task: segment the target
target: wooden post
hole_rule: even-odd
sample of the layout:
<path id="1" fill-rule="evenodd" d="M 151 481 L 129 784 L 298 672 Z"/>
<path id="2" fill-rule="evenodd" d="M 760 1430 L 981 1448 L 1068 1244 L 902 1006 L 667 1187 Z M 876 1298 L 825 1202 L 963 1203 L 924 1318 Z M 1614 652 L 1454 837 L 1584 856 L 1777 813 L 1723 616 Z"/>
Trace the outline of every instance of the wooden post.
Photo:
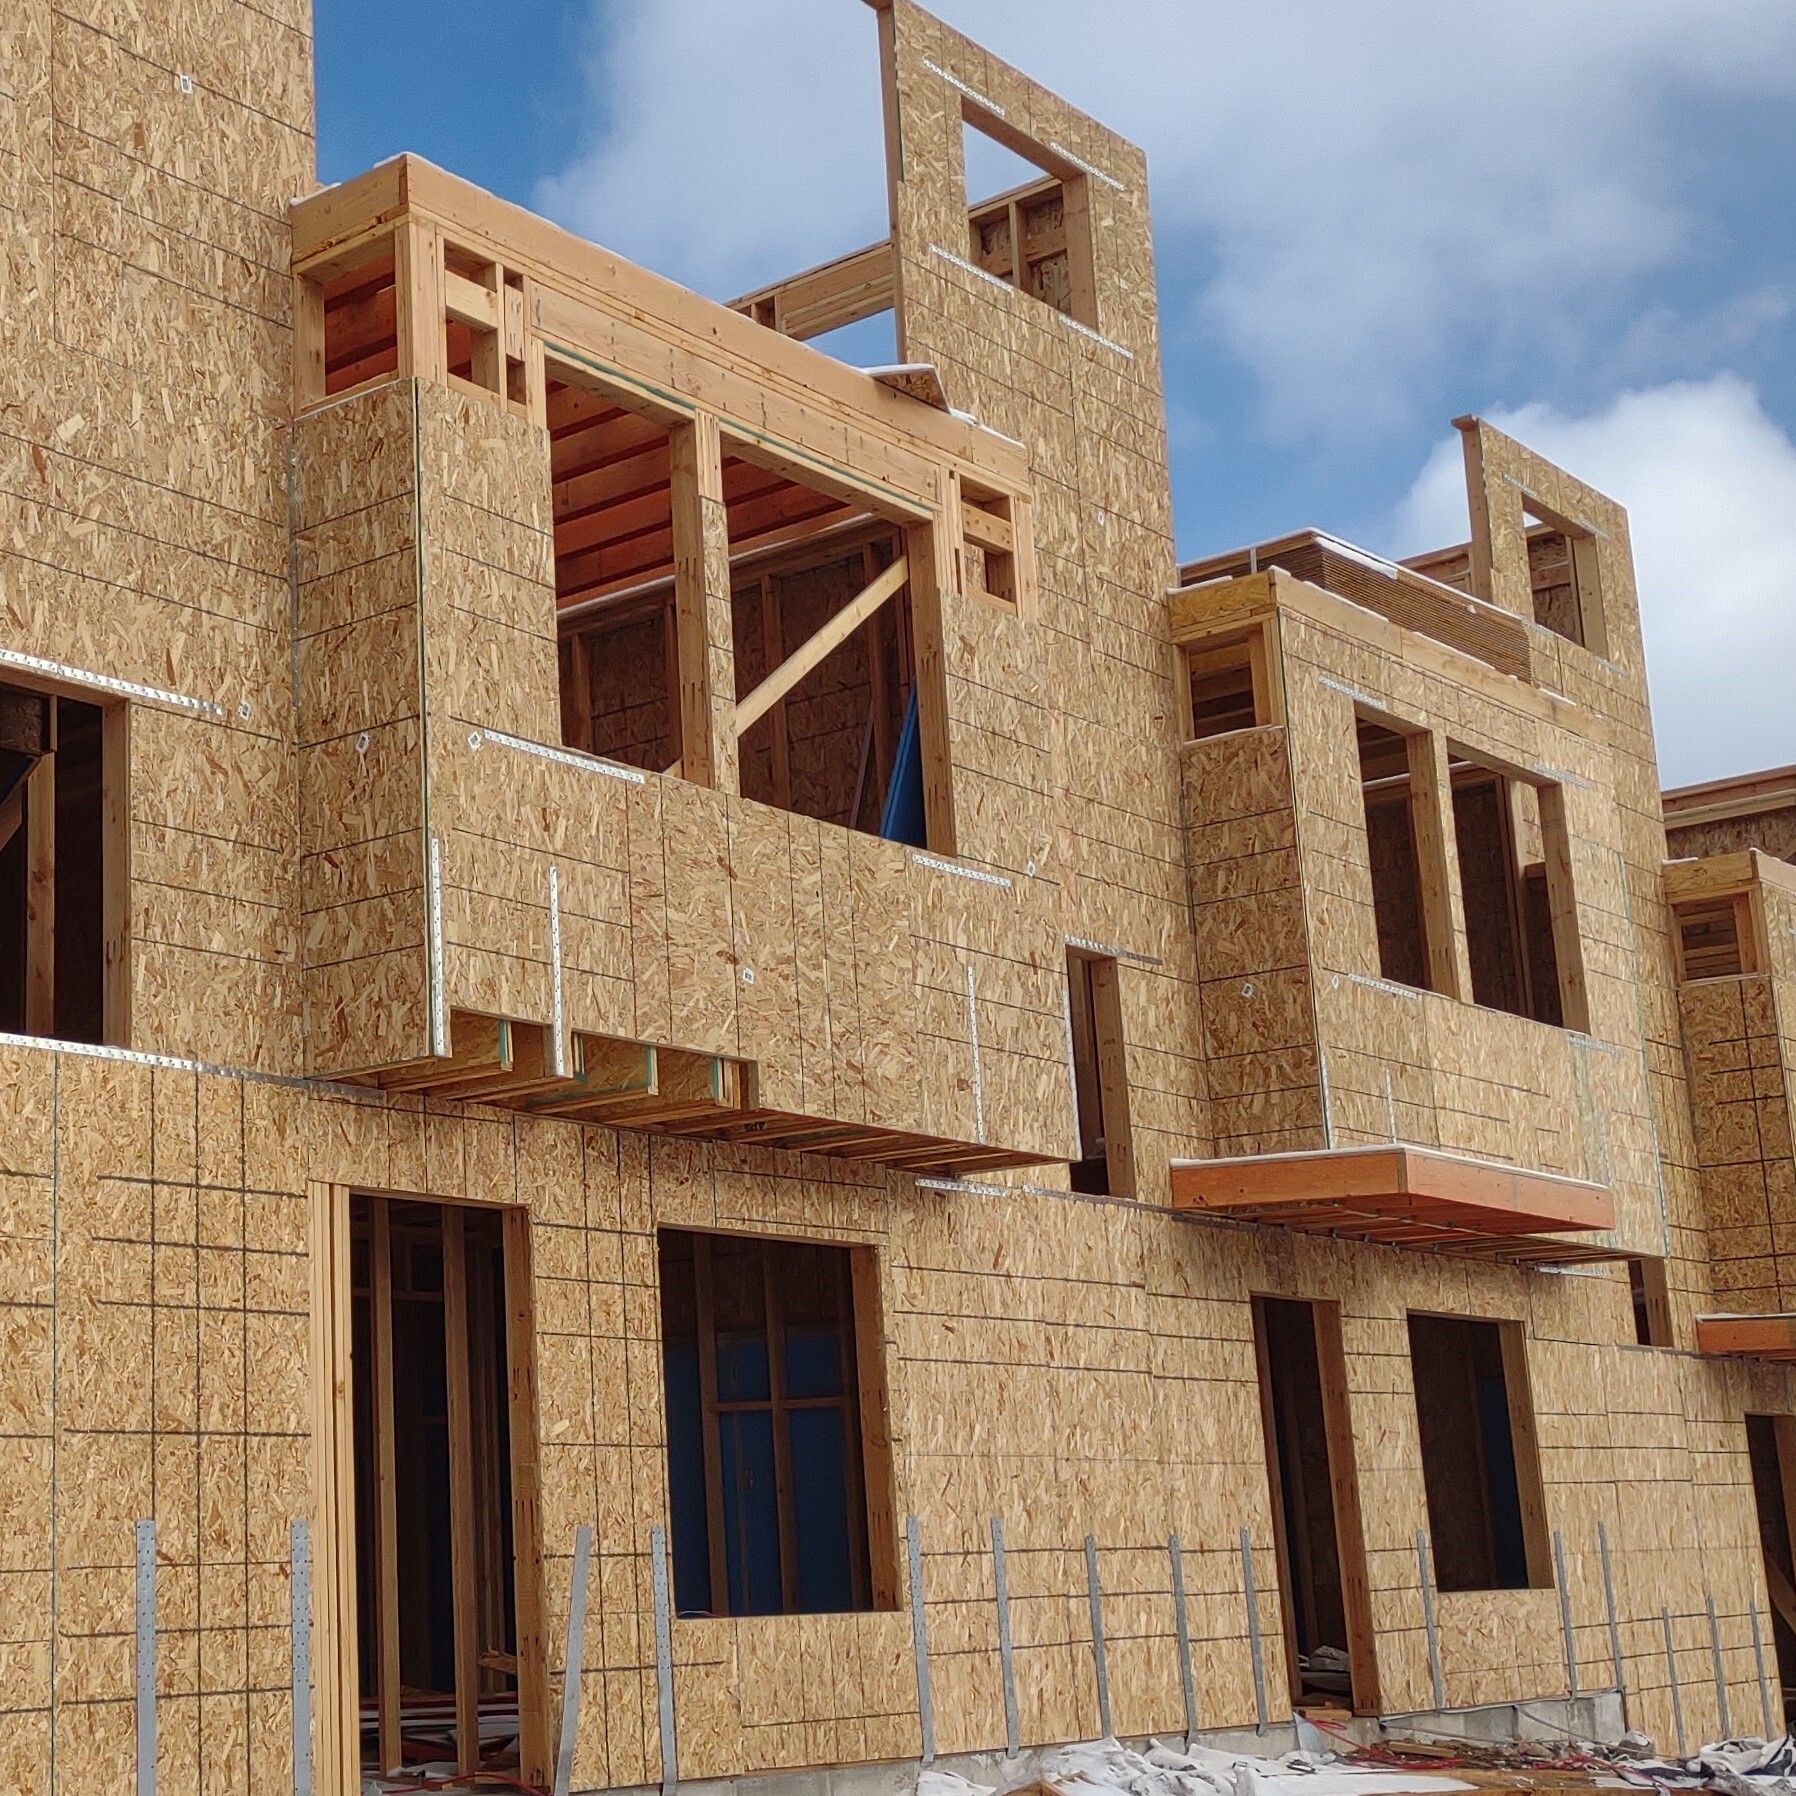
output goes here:
<path id="1" fill-rule="evenodd" d="M 726 1615 L 730 1612 L 722 1498 L 721 1455 L 717 1404 L 715 1319 L 710 1236 L 700 1234 L 693 1237 L 694 1286 L 702 1427 L 702 1447 L 706 1487 L 708 1552 L 711 1614 Z"/>
<path id="2" fill-rule="evenodd" d="M 398 373 L 442 382 L 447 374 L 446 322 L 442 294 L 442 245 L 436 229 L 409 215 L 395 229 L 395 295 Z"/>
<path id="3" fill-rule="evenodd" d="M 1415 846 L 1429 982 L 1432 990 L 1468 1002 L 1472 999 L 1471 974 L 1451 817 L 1451 784 L 1445 740 L 1435 732 L 1419 732 L 1405 737 L 1409 783 L 1410 812 Z"/>
<path id="4" fill-rule="evenodd" d="M 370 1327 L 374 1463 L 375 1609 L 375 1687 L 378 1723 L 378 1765 L 384 1775 L 401 1767 L 400 1660 L 399 1637 L 397 1479 L 395 1440 L 392 1281 L 390 1208 L 387 1199 L 371 1198 L 369 1205 Z"/>
<path id="5" fill-rule="evenodd" d="M 314 1617 L 313 1660 L 318 1687 L 316 1760 L 321 1787 L 354 1790 L 360 1786 L 355 1517 L 353 1451 L 352 1350 L 349 1192 L 342 1186 L 311 1182 L 307 1187 L 311 1257 L 311 1388 L 313 1405 Z"/>
<path id="6" fill-rule="evenodd" d="M 909 567 L 909 585 L 927 846 L 937 853 L 952 855 L 957 852 L 947 698 L 944 588 L 952 585 L 956 561 L 945 509 L 929 521 L 909 527 L 905 533 L 905 554 Z"/>
<path id="7" fill-rule="evenodd" d="M 1547 893 L 1559 987 L 1562 1026 L 1587 1034 L 1590 1024 L 1588 995 L 1578 923 L 1572 867 L 1572 853 L 1564 789 L 1556 783 L 1537 787 Z"/>
<path id="8" fill-rule="evenodd" d="M 1352 1706 L 1355 1713 L 1377 1715 L 1381 1710 L 1374 1615 L 1358 1481 L 1339 1302 L 1318 1301 L 1311 1304 L 1334 1518 L 1334 1528 L 1346 1624 Z"/>
<path id="9" fill-rule="evenodd" d="M 102 818 L 103 1040 L 107 1045 L 130 1046 L 132 1001 L 130 943 L 131 844 L 130 777 L 130 707 L 122 702 L 106 708 L 102 718 Z"/>
<path id="10" fill-rule="evenodd" d="M 303 275 L 292 278 L 293 332 L 292 404 L 295 415 L 322 400 L 326 392 L 323 291 L 318 283 Z"/>
<path id="11" fill-rule="evenodd" d="M 735 710 L 736 698 L 729 565 L 728 523 L 723 496 L 719 423 L 713 414 L 701 413 L 669 432 L 675 616 L 678 669 L 681 774 L 684 779 L 733 794 L 739 790 Z"/>
<path id="12" fill-rule="evenodd" d="M 25 804 L 26 852 L 26 976 L 24 1014 L 25 1032 L 38 1036 L 55 1035 L 55 957 L 56 755 L 53 747 L 35 761 L 26 777 Z"/>
<path id="13" fill-rule="evenodd" d="M 520 1774 L 524 1781 L 540 1786 L 550 1777 L 547 1659 L 541 1578 L 541 1486 L 537 1420 L 535 1334 L 529 1250 L 529 1213 L 521 1208 L 507 1208 L 503 1221 L 503 1264 L 508 1398 L 518 1695 L 520 1723 Z"/>
<path id="14" fill-rule="evenodd" d="M 469 1355 L 467 1264 L 464 1211 L 457 1205 L 442 1207 L 444 1321 L 447 1397 L 447 1451 L 449 1474 L 455 1723 L 458 1770 L 465 1775 L 479 1768 L 477 1594 Z"/>
<path id="15" fill-rule="evenodd" d="M 779 593 L 772 576 L 763 575 L 759 582 L 759 618 L 762 641 L 762 661 L 765 672 L 769 673 L 779 666 L 785 656 L 782 607 Z M 789 722 L 786 698 L 783 694 L 773 709 L 771 727 L 771 760 L 773 803 L 789 810 L 791 803 Z"/>

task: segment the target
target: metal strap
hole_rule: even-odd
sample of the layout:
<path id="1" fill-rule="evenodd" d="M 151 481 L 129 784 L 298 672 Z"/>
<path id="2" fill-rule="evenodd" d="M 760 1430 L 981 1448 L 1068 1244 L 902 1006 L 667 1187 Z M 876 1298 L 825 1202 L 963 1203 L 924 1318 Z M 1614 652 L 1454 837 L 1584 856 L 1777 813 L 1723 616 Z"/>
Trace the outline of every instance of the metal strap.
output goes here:
<path id="1" fill-rule="evenodd" d="M 584 1668 L 584 1641 L 588 1600 L 588 1584 L 592 1531 L 588 1524 L 576 1525 L 571 1587 L 565 1651 L 560 1725 L 553 1785 L 554 1796 L 568 1796 L 578 1727 Z"/>
<path id="2" fill-rule="evenodd" d="M 1007 1753 L 1013 1757 L 1020 1751 L 1020 1724 L 1014 1675 L 1013 1648 L 1008 1601 L 1004 1538 L 1001 1518 L 994 1516 L 990 1520 L 994 1581 L 1003 1697 L 1005 1716 Z"/>
<path id="3" fill-rule="evenodd" d="M 313 1785 L 312 1737 L 312 1698 L 311 1575 L 309 1523 L 302 1518 L 291 1521 L 290 1532 L 291 1689 L 293 1796 L 311 1796 Z"/>
<path id="4" fill-rule="evenodd" d="M 672 1796 L 678 1786 L 677 1745 L 671 1653 L 671 1609 L 665 1531 L 658 1526 L 651 1529 L 651 1566 L 657 1672 L 658 1704 L 663 1796 Z"/>
<path id="5" fill-rule="evenodd" d="M 920 1762 L 926 1766 L 932 1764 L 935 1756 L 935 1745 L 919 1525 L 916 1515 L 907 1515 L 906 1530 L 909 1594 L 920 1731 Z"/>
<path id="6" fill-rule="evenodd" d="M 1084 1546 L 1087 1573 L 1088 1597 L 1098 1712 L 1102 1738 L 1109 1739 L 1112 1734 L 1111 1712 L 1097 1547 L 1095 1537 L 1089 1534 L 1085 1537 Z"/>
<path id="7" fill-rule="evenodd" d="M 1579 1696 L 1576 1651 L 1562 1533 L 1556 1528 L 1552 1534 L 1552 1543 L 1568 1692 L 1574 1700 Z"/>
<path id="8" fill-rule="evenodd" d="M 1598 1545 L 1604 1591 L 1607 1625 L 1611 1651 L 1613 1684 L 1618 1693 L 1626 1693 L 1626 1676 L 1618 1626 L 1607 1533 L 1605 1523 L 1598 1522 Z"/>
<path id="9" fill-rule="evenodd" d="M 1169 1552 L 1182 1692 L 1184 1704 L 1187 1747 L 1191 1743 L 1198 1729 L 1198 1720 L 1192 1663 L 1189 1625 L 1180 1538 L 1176 1532 L 1169 1537 Z"/>
<path id="10" fill-rule="evenodd" d="M 1661 1607 L 1661 1617 L 1668 1683 L 1672 1702 L 1679 1757 L 1687 1753 L 1685 1725 L 1678 1682 L 1671 1624 L 1668 1609 Z"/>
<path id="11" fill-rule="evenodd" d="M 1712 1592 L 1705 1592 L 1707 1615 L 1711 1647 L 1712 1667 L 1717 1697 L 1721 1736 L 1724 1740 L 1732 1738 L 1732 1731 L 1716 1608 Z"/>
<path id="12" fill-rule="evenodd" d="M 135 1526 L 135 1787 L 137 1796 L 155 1796 L 157 1769 L 156 1662 L 156 1569 L 155 1522 L 141 1519 Z"/>
<path id="13" fill-rule="evenodd" d="M 1261 1637 L 1256 1586 L 1254 1576 L 1251 1540 L 1249 1530 L 1243 1526 L 1239 1536 L 1244 1598 L 1249 1639 L 1258 1728 L 1263 1732 L 1268 1724 L 1269 1717 L 1266 1691 L 1263 1647 Z"/>
<path id="14" fill-rule="evenodd" d="M 1758 1608 L 1754 1597 L 1749 1606 L 1752 1641 L 1761 1700 L 1763 1737 L 1769 1740 L 1772 1735 L 1772 1706 Z"/>
<path id="15" fill-rule="evenodd" d="M 1445 1710 L 1444 1678 L 1437 1631 L 1428 1532 L 1418 1528 L 1415 1537 L 1419 1584 L 1424 1616 L 1433 1703 L 1437 1712 Z"/>

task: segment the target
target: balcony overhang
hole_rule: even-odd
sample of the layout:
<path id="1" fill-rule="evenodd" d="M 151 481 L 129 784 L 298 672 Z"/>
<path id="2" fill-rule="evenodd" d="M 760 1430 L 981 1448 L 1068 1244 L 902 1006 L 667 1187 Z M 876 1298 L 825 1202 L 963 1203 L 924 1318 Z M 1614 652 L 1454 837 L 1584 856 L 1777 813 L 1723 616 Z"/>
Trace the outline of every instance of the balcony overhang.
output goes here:
<path id="1" fill-rule="evenodd" d="M 1345 1148 L 1171 1163 L 1172 1204 L 1177 1209 L 1379 1244 L 1540 1265 L 1625 1258 L 1613 1247 L 1563 1239 L 1566 1233 L 1596 1234 L 1615 1227 L 1613 1191 L 1593 1183 L 1462 1157 L 1401 1142 Z"/>
<path id="2" fill-rule="evenodd" d="M 1697 1316 L 1694 1326 L 1695 1349 L 1700 1355 L 1720 1357 L 1743 1357 L 1773 1362 L 1796 1363 L 1796 1312 L 1749 1315 L 1717 1314 Z"/>

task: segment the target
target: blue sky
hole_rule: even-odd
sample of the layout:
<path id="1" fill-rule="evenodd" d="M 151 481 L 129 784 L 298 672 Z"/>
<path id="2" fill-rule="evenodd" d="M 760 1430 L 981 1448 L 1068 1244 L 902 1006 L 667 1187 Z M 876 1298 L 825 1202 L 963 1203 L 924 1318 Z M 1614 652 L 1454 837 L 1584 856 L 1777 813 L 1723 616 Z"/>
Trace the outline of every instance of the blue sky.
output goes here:
<path id="1" fill-rule="evenodd" d="M 1266 7 L 1232 0 L 939 0 L 943 16 L 1145 146 L 1150 158 L 1179 549 L 1195 555 L 1311 523 L 1400 554 L 1465 534 L 1446 450 L 1449 417 L 1467 410 L 1493 416 L 1631 506 L 1667 781 L 1796 760 L 1788 671 L 1796 664 L 1796 295 L 1796 7 L 1778 0 L 1288 0 Z M 316 0 L 320 177 L 333 181 L 407 148 L 720 298 L 884 234 L 873 14 L 857 0 L 517 0 L 506 10 L 470 1 Z"/>

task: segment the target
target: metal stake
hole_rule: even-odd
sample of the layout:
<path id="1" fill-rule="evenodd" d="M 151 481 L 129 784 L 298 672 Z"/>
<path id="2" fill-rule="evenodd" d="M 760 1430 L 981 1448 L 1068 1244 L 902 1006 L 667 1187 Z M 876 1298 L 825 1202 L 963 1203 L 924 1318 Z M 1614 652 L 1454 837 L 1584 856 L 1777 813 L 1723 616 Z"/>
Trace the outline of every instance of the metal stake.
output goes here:
<path id="1" fill-rule="evenodd" d="M 1417 1529 L 1415 1536 L 1419 1584 L 1422 1601 L 1434 1708 L 1438 1712 L 1445 1709 L 1444 1680 L 1436 1622 L 1430 1558 L 1430 1546 L 1427 1530 Z"/>
<path id="2" fill-rule="evenodd" d="M 1569 1695 L 1574 1701 L 1579 1694 L 1575 1644 L 1562 1535 L 1560 1530 L 1554 1529 L 1552 1535 L 1552 1543 L 1559 1603 L 1563 1648 Z"/>
<path id="3" fill-rule="evenodd" d="M 1626 1693 L 1625 1669 L 1620 1640 L 1616 1610 L 1606 1526 L 1599 1520 L 1598 1527 L 1599 1554 L 1604 1592 L 1608 1634 L 1611 1651 L 1614 1686 L 1618 1693 Z"/>
<path id="4" fill-rule="evenodd" d="M 665 1531 L 658 1526 L 651 1529 L 651 1568 L 655 1634 L 663 1796 L 671 1796 L 678 1786 L 677 1741 L 671 1656 L 670 1601 Z"/>
<path id="5" fill-rule="evenodd" d="M 560 1727 L 553 1783 L 554 1796 L 566 1796 L 570 1788 L 583 1681 L 585 1628 L 588 1602 L 588 1584 L 592 1531 L 588 1524 L 576 1525 L 571 1590 L 566 1640 Z"/>
<path id="6" fill-rule="evenodd" d="M 1102 1608 L 1102 1597 L 1095 1537 L 1088 1534 L 1085 1538 L 1084 1547 L 1087 1573 L 1088 1597 L 1098 1712 L 1102 1739 L 1108 1740 L 1112 1734 L 1110 1698 Z"/>
<path id="7" fill-rule="evenodd" d="M 1020 1725 L 1014 1676 L 1013 1650 L 1009 1610 L 1002 1520 L 994 1515 L 990 1523 L 1001 1671 L 1006 1730 L 1007 1756 L 1014 1757 L 1020 1752 Z"/>
<path id="8" fill-rule="evenodd" d="M 305 1519 L 293 1519 L 290 1528 L 291 1714 L 292 1724 L 293 1796 L 312 1796 L 312 1749 L 311 1582 L 309 1524 Z"/>
<path id="9" fill-rule="evenodd" d="M 1184 1702 L 1187 1748 L 1199 1729 L 1191 1654 L 1191 1647 L 1180 1538 L 1176 1532 L 1169 1537 L 1169 1551 L 1182 1693 Z"/>
<path id="10" fill-rule="evenodd" d="M 1245 1607 L 1248 1627 L 1258 1729 L 1263 1732 L 1269 1721 L 1264 1664 L 1250 1534 L 1248 1528 L 1242 1527 L 1239 1538 Z"/>
<path id="11" fill-rule="evenodd" d="M 155 1796 L 157 1768 L 156 1663 L 156 1569 L 155 1522 L 143 1519 L 135 1527 L 135 1710 L 136 1750 L 135 1785 L 137 1796 Z"/>
<path id="12" fill-rule="evenodd" d="M 1688 1753 L 1681 1699 L 1678 1683 L 1671 1625 L 1668 1610 L 1662 1606 L 1661 1618 L 1669 1687 L 1672 1701 L 1679 1756 L 1683 1757 Z"/>
<path id="13" fill-rule="evenodd" d="M 1716 1688 L 1721 1736 L 1724 1740 L 1733 1738 L 1715 1603 L 1712 1592 L 1705 1592 L 1707 1615 L 1710 1637 L 1713 1674 Z"/>
<path id="14" fill-rule="evenodd" d="M 907 1516 L 906 1529 L 909 1593 L 920 1732 L 920 1761 L 925 1766 L 932 1764 L 935 1756 L 935 1745 L 919 1525 L 916 1516 Z"/>
<path id="15" fill-rule="evenodd" d="M 1750 1600 L 1749 1611 L 1752 1639 L 1762 1711 L 1763 1737 L 1768 1740 L 1772 1737 L 1772 1709 L 1760 1621 L 1755 1598 Z"/>

